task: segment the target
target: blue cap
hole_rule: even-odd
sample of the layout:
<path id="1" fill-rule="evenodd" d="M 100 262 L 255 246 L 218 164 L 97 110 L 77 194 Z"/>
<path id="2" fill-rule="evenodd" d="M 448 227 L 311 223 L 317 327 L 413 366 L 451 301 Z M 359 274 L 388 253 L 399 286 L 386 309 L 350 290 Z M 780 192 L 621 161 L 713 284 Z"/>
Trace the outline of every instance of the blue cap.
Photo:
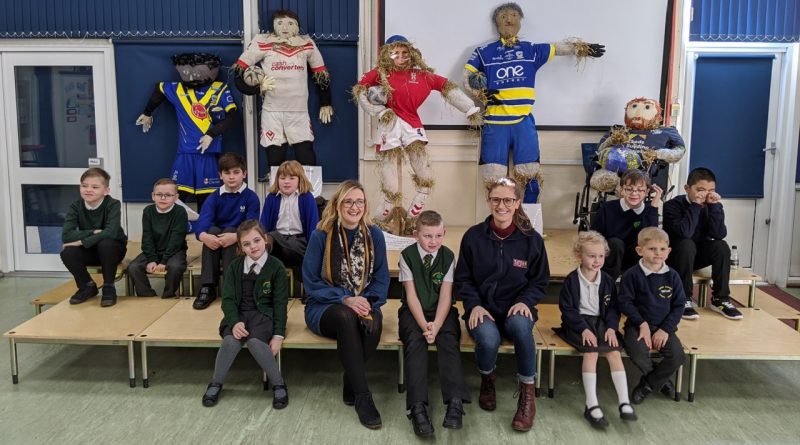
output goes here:
<path id="1" fill-rule="evenodd" d="M 409 43 L 408 39 L 405 37 L 401 35 L 393 35 L 386 39 L 385 44 L 390 44 L 399 42 L 408 43 Z"/>

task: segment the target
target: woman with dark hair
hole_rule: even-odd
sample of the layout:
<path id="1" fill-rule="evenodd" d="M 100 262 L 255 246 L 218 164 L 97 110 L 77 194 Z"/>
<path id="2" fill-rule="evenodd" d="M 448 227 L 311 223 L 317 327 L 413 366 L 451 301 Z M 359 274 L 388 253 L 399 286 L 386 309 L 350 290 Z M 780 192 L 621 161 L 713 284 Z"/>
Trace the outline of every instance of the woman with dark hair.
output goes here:
<path id="1" fill-rule="evenodd" d="M 544 297 L 549 278 L 549 267 L 542 237 L 533 229 L 530 221 L 520 207 L 523 195 L 522 187 L 513 179 L 501 178 L 489 184 L 487 202 L 491 215 L 483 222 L 469 228 L 462 239 L 454 278 L 455 292 L 463 302 L 468 331 L 476 343 L 476 359 L 481 377 L 479 407 L 490 411 L 496 409 L 495 370 L 498 348 L 503 337 L 514 341 L 519 388 L 518 408 L 511 425 L 516 431 L 529 431 L 532 427 L 535 414 L 535 376 L 536 355 L 533 327 L 537 317 L 536 304 Z"/>

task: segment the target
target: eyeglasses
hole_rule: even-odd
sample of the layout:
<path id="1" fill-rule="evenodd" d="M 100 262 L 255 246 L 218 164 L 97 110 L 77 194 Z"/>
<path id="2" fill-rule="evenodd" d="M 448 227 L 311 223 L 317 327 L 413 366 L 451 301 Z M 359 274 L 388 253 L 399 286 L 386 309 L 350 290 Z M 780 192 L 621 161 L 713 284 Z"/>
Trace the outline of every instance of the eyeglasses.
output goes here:
<path id="1" fill-rule="evenodd" d="M 152 193 L 153 197 L 160 199 L 168 199 L 173 197 L 177 195 L 173 194 L 165 193 Z"/>
<path id="2" fill-rule="evenodd" d="M 510 207 L 519 199 L 515 198 L 509 198 L 489 197 L 488 200 L 491 204 L 492 206 L 496 207 L 500 205 L 500 203 L 503 203 L 506 207 Z"/>
<path id="3" fill-rule="evenodd" d="M 346 208 L 351 208 L 355 206 L 359 208 L 363 208 L 367 202 L 363 199 L 353 200 L 348 199 L 342 201 L 342 205 Z"/>
<path id="4" fill-rule="evenodd" d="M 637 188 L 635 189 L 631 187 L 623 187 L 623 191 L 628 194 L 644 194 L 649 190 L 645 189 Z"/>

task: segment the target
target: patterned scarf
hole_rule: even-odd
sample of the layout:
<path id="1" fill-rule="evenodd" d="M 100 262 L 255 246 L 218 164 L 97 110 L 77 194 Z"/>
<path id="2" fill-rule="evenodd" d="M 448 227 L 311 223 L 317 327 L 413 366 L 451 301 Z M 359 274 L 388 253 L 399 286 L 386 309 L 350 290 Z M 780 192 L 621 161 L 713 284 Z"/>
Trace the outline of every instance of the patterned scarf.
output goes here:
<path id="1" fill-rule="evenodd" d="M 374 265 L 374 245 L 368 228 L 364 223 L 360 223 L 353 238 L 352 245 L 348 245 L 348 239 L 346 231 L 337 221 L 327 235 L 323 265 L 322 276 L 325 281 L 333 286 L 345 288 L 352 292 L 353 296 L 360 295 L 370 282 Z"/>

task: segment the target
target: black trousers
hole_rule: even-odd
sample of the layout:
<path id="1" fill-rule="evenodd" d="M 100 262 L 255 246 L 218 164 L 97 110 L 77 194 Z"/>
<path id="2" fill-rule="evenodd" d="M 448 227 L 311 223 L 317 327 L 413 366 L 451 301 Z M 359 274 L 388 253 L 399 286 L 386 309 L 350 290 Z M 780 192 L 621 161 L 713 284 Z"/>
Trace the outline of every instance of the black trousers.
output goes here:
<path id="1" fill-rule="evenodd" d="M 615 280 L 625 271 L 634 265 L 638 262 L 639 257 L 635 250 L 636 244 L 626 245 L 620 238 L 608 238 L 607 240 L 609 247 L 609 253 L 603 266 L 602 270 L 609 274 Z"/>
<path id="2" fill-rule="evenodd" d="M 421 330 L 408 307 L 404 305 L 399 310 L 399 335 L 404 347 L 404 369 L 407 392 L 406 403 L 409 410 L 413 404 L 421 402 L 428 404 L 428 344 Z M 438 367 L 441 390 L 444 404 L 454 398 L 458 398 L 465 402 L 469 402 L 469 394 L 466 388 L 461 362 L 460 351 L 460 343 L 461 331 L 456 308 L 451 308 L 435 340 L 435 345 L 437 349 Z M 425 313 L 426 321 L 433 321 L 435 317 L 435 312 Z"/>
<path id="3" fill-rule="evenodd" d="M 337 351 L 345 373 L 345 381 L 349 382 L 354 394 L 362 394 L 369 391 L 366 379 L 366 362 L 377 348 L 382 333 L 382 315 L 379 309 L 372 312 L 374 330 L 368 335 L 361 329 L 358 315 L 351 309 L 343 304 L 332 304 L 323 314 L 320 320 L 320 331 L 322 335 L 337 340 Z"/>
<path id="4" fill-rule="evenodd" d="M 318 165 L 317 162 L 316 155 L 313 149 L 313 141 L 302 141 L 291 145 L 295 152 L 295 159 L 302 165 Z M 265 147 L 269 166 L 278 166 L 287 160 L 288 144 L 284 144 L 280 146 L 274 145 Z"/>
<path id="5" fill-rule="evenodd" d="M 164 297 L 174 297 L 177 293 L 184 273 L 187 267 L 186 251 L 179 251 L 167 260 L 166 267 L 165 284 L 163 294 Z M 133 283 L 136 295 L 143 296 L 156 296 L 156 291 L 152 288 L 146 272 L 147 259 L 144 254 L 139 254 L 129 265 L 127 269 L 129 275 Z"/>
<path id="6" fill-rule="evenodd" d="M 110 239 L 106 238 L 101 240 L 92 247 L 76 246 L 65 247 L 60 254 L 63 263 L 68 270 L 74 277 L 78 289 L 84 289 L 92 279 L 87 270 L 87 266 L 95 266 L 100 265 L 102 269 L 103 279 L 103 284 L 108 284 L 113 285 L 116 274 L 117 267 L 124 258 L 127 250 L 126 244 L 118 240 Z"/>
<path id="7" fill-rule="evenodd" d="M 219 282 L 221 264 L 222 270 L 226 270 L 236 256 L 237 245 L 236 244 L 223 248 L 219 248 L 215 250 L 210 249 L 204 245 L 202 248 L 201 267 L 201 286 L 210 285 L 216 286 Z M 235 233 L 237 228 L 227 228 L 223 230 L 216 226 L 212 226 L 205 232 L 212 235 L 218 235 L 224 233 Z"/>
<path id="8" fill-rule="evenodd" d="M 688 239 L 683 239 L 672 245 L 672 250 L 667 260 L 668 264 L 677 271 L 682 281 L 687 300 L 692 297 L 692 275 L 694 271 L 711 265 L 713 285 L 712 283 L 713 298 L 730 298 L 729 282 L 730 276 L 730 250 L 726 241 L 722 240 L 713 240 L 698 242 Z"/>
<path id="9" fill-rule="evenodd" d="M 659 352 L 663 359 L 657 364 L 650 358 L 650 351 L 645 344 L 644 340 L 637 340 L 639 333 L 639 328 L 634 326 L 625 326 L 624 341 L 626 351 L 633 362 L 641 371 L 645 379 L 652 388 L 657 391 L 664 385 L 685 361 L 685 355 L 679 339 L 674 333 L 670 334 L 666 343 Z"/>

